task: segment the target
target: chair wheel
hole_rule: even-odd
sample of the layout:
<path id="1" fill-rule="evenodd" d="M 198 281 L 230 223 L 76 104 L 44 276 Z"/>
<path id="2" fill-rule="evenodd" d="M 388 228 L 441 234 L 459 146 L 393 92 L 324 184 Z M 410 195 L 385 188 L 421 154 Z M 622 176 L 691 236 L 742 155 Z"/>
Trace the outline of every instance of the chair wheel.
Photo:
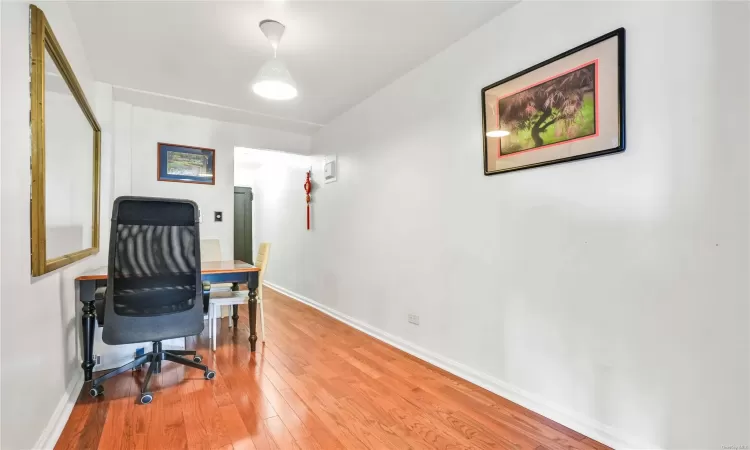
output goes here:
<path id="1" fill-rule="evenodd" d="M 202 361 L 202 357 L 200 355 L 196 355 L 193 357 L 193 361 L 197 363 L 201 363 Z"/>
<path id="2" fill-rule="evenodd" d="M 96 397 L 103 394 L 104 392 L 103 386 L 99 385 L 99 386 L 92 387 L 89 391 L 90 396 L 92 397 Z"/>
<path id="3" fill-rule="evenodd" d="M 143 393 L 142 395 L 141 393 L 140 402 L 142 404 L 148 404 L 152 402 L 153 398 L 152 394 L 150 393 Z"/>
<path id="4" fill-rule="evenodd" d="M 214 378 L 215 378 L 215 372 L 211 370 L 207 370 L 204 374 L 205 379 L 210 380 Z"/>

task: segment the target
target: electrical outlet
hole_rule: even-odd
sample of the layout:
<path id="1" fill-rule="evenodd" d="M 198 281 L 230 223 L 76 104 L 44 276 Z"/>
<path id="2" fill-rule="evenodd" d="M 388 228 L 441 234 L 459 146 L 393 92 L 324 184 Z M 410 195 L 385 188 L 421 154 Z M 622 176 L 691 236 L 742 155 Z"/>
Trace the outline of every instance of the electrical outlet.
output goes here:
<path id="1" fill-rule="evenodd" d="M 419 325 L 419 316 L 415 314 L 409 314 L 408 317 L 408 322 L 412 324 Z"/>
<path id="2" fill-rule="evenodd" d="M 100 365 L 101 363 L 101 356 L 99 355 L 95 355 L 95 365 Z"/>

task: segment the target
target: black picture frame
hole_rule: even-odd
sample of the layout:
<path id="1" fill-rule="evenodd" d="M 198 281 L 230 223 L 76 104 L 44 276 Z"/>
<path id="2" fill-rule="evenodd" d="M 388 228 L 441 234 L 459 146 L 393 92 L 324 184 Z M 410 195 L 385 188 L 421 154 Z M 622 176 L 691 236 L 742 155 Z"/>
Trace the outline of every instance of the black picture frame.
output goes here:
<path id="1" fill-rule="evenodd" d="M 625 67 L 625 28 L 621 27 L 558 55 L 537 64 L 485 87 L 481 91 L 483 157 L 484 176 L 500 174 L 526 169 L 616 153 L 624 151 L 626 147 L 626 96 Z M 554 62 L 570 56 L 582 50 L 613 38 L 617 38 L 617 66 L 618 80 L 617 93 L 618 99 L 619 145 L 609 148 L 594 152 L 521 166 L 501 170 L 489 171 L 488 164 L 487 115 L 485 104 L 487 91 L 515 79 L 535 71 Z"/>
<path id="2" fill-rule="evenodd" d="M 215 171 L 216 163 L 215 149 L 166 143 L 159 142 L 157 145 L 157 181 L 188 183 L 207 185 L 215 185 L 216 175 Z M 199 155 L 205 158 L 207 171 L 210 176 L 202 175 L 174 174 L 170 174 L 168 170 L 168 152 L 180 153 L 192 155 Z"/>

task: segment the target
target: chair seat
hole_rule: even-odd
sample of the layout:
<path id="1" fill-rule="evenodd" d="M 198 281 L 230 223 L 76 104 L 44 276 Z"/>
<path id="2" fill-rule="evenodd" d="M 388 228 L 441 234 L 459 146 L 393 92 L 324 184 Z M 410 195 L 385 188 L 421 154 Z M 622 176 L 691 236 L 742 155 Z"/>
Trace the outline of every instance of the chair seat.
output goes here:
<path id="1" fill-rule="evenodd" d="M 191 309 L 195 302 L 195 285 L 173 285 L 164 287 L 148 287 L 137 289 L 123 289 L 113 292 L 114 311 L 121 316 L 150 317 L 181 312 Z"/>
<path id="2" fill-rule="evenodd" d="M 209 301 L 211 305 L 217 305 L 224 306 L 229 305 L 244 304 L 248 299 L 249 291 L 247 290 L 236 291 L 226 290 L 221 290 L 219 291 L 212 291 L 210 294 L 210 299 Z"/>

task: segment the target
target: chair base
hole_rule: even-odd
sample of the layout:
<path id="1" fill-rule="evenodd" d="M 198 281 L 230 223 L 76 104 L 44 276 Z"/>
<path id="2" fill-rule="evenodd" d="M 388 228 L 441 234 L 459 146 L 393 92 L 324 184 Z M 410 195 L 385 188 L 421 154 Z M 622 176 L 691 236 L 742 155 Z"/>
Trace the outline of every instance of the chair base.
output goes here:
<path id="1" fill-rule="evenodd" d="M 204 372 L 204 377 L 208 380 L 215 378 L 215 372 L 211 370 L 206 366 L 201 364 L 202 359 L 195 351 L 189 350 L 172 350 L 166 351 L 162 349 L 162 341 L 153 342 L 153 351 L 140 356 L 132 361 L 97 378 L 92 380 L 89 392 L 92 398 L 103 394 L 103 382 L 128 370 L 134 370 L 138 369 L 145 364 L 149 362 L 149 367 L 141 390 L 140 403 L 147 404 L 151 402 L 153 398 L 152 394 L 149 390 L 149 385 L 151 377 L 154 373 L 161 373 L 161 361 L 170 361 L 190 367 L 203 370 Z M 193 356 L 192 360 L 182 356 Z"/>

